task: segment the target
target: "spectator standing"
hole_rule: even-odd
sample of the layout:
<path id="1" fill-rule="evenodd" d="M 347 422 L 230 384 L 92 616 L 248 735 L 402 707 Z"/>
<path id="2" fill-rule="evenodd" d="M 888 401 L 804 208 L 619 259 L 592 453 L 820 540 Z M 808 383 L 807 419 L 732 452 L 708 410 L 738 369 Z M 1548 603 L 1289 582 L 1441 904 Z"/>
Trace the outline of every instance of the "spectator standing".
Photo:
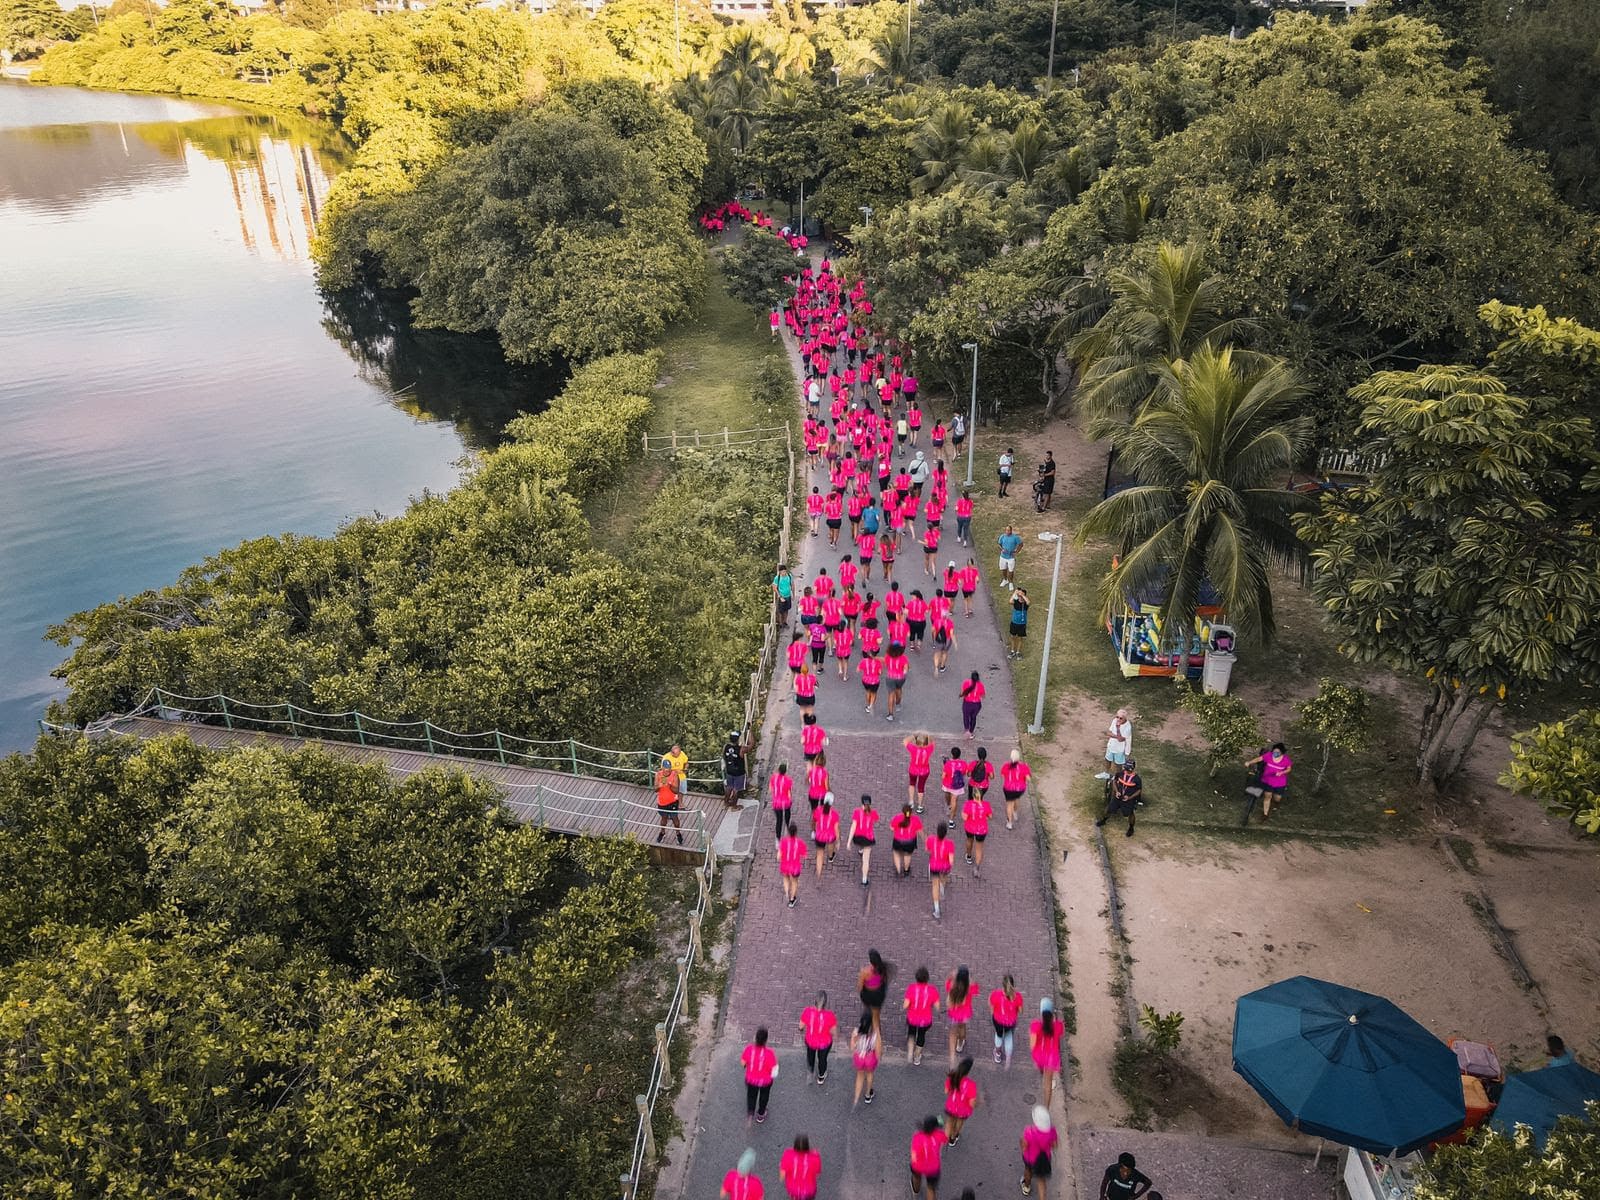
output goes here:
<path id="1" fill-rule="evenodd" d="M 1023 648 L 1027 634 L 1027 620 L 1030 601 L 1024 589 L 1019 587 L 1014 590 L 1011 597 L 1011 615 L 1009 627 L 1010 648 L 1007 659 L 1021 659 L 1023 655 Z"/>
<path id="2" fill-rule="evenodd" d="M 1107 771 L 1100 778 L 1108 778 L 1118 767 L 1122 766 L 1131 753 L 1132 723 L 1126 708 L 1118 708 L 1109 727 L 1105 753 Z"/>
<path id="3" fill-rule="evenodd" d="M 1021 535 L 1017 533 L 1013 526 L 1008 525 L 998 539 L 999 551 L 999 564 L 1002 585 L 1009 590 L 1015 587 L 1016 556 L 1023 542 Z"/>
<path id="4" fill-rule="evenodd" d="M 998 496 L 1002 498 L 1008 496 L 1008 490 L 1012 480 L 1015 461 L 1014 450 L 1009 447 L 1000 456 L 998 466 L 998 477 L 999 481 Z"/>
<path id="5" fill-rule="evenodd" d="M 1137 773 L 1135 760 L 1129 756 L 1110 781 L 1107 793 L 1107 810 L 1095 823 L 1097 827 L 1103 827 L 1111 816 L 1126 816 L 1128 823 L 1125 836 L 1131 837 L 1134 833 L 1136 808 L 1142 796 L 1142 779 Z"/>
<path id="6" fill-rule="evenodd" d="M 1151 1190 L 1151 1180 L 1137 1170 L 1135 1156 L 1126 1152 L 1119 1155 L 1117 1162 L 1107 1167 L 1102 1178 L 1097 1200 L 1137 1200 Z"/>

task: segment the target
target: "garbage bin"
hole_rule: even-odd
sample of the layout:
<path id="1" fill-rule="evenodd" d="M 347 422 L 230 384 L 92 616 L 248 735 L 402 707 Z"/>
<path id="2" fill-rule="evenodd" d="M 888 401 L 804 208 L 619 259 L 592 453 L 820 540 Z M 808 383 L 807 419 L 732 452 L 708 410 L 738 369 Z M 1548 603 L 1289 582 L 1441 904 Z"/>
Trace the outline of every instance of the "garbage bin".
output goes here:
<path id="1" fill-rule="evenodd" d="M 1236 634 L 1232 626 L 1218 624 L 1210 627 L 1207 637 L 1207 654 L 1202 673 L 1202 688 L 1205 693 L 1226 694 L 1236 656 L 1234 649 Z"/>

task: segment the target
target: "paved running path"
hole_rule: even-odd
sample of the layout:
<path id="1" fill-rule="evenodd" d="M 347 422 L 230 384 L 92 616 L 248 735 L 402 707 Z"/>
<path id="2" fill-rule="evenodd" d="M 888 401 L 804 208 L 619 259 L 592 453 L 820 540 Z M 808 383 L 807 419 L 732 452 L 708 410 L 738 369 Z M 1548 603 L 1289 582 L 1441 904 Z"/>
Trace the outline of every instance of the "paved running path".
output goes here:
<path id="1" fill-rule="evenodd" d="M 1014 1191 L 1021 1168 L 1017 1143 L 1040 1085 L 1026 1048 L 1025 1026 L 1056 982 L 1051 900 L 1029 791 L 1016 830 L 1006 831 L 998 779 L 989 794 L 995 808 L 980 881 L 962 861 L 962 839 L 940 922 L 932 918 L 925 852 L 918 851 L 914 878 L 896 880 L 890 866 L 888 818 L 906 798 L 905 737 L 920 729 L 933 734 L 937 748 L 923 818 L 931 827 L 944 803 L 937 776 L 940 755 L 952 746 L 986 746 L 995 764 L 1009 756 L 1019 732 L 1004 646 L 986 595 L 980 590 L 974 618 L 955 615 L 958 645 L 943 676 L 932 675 L 929 650 L 914 654 L 902 711 L 891 724 L 882 715 L 887 692 L 880 692 L 877 715 L 867 715 L 857 675 L 840 682 L 831 657 L 821 680 L 815 712 L 831 738 L 827 754 L 841 820 L 841 848 L 819 883 L 809 863 L 795 910 L 784 903 L 773 847 L 773 815 L 765 803 L 765 769 L 725 1021 L 711 1052 L 710 1081 L 692 1141 L 683 1197 L 712 1200 L 743 1147 L 754 1147 L 768 1197 L 782 1198 L 778 1156 L 802 1132 L 822 1156 L 821 1196 L 856 1200 L 908 1194 L 908 1146 L 914 1126 L 925 1115 L 942 1114 L 948 1025 L 938 1016 L 921 1067 L 907 1066 L 900 996 L 917 967 L 926 965 L 939 985 L 964 964 L 984 996 L 1009 971 L 1027 1000 L 1021 1041 L 1009 1071 L 994 1063 L 986 1000 L 977 1003 L 967 1046 L 983 1101 L 957 1147 L 947 1149 L 939 1197 L 954 1200 L 968 1186 L 989 1197 Z M 877 948 L 895 968 L 883 1014 L 885 1064 L 878 1072 L 876 1102 L 852 1112 L 848 1033 L 861 1013 L 854 982 L 869 948 Z M 764 1024 L 782 1063 L 765 1124 L 747 1126 L 739 1052 Z M 841 1026 L 825 1088 L 808 1085 L 798 1017 L 818 989 L 826 989 Z M 771 688 L 780 756 L 797 776 L 794 813 L 802 836 L 809 834 L 797 709 L 781 655 Z M 849 814 L 861 792 L 871 793 L 881 816 L 869 887 L 860 886 L 858 861 L 848 843 Z M 798 591 L 824 563 L 833 574 L 848 542 L 830 552 L 826 536 L 806 537 L 803 523 L 794 570 Z M 989 690 L 972 743 L 961 737 L 959 682 L 980 670 Z M 932 584 L 918 548 L 896 565 L 903 591 Z M 975 552 L 986 584 L 998 551 L 984 546 Z M 878 572 L 872 590 L 883 596 Z"/>

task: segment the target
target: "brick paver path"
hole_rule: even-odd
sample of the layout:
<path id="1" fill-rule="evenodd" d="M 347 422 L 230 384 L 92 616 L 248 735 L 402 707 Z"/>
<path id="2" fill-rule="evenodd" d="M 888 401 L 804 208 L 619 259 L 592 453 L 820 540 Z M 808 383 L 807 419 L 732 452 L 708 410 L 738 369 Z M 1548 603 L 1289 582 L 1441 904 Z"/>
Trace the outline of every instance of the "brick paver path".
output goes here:
<path id="1" fill-rule="evenodd" d="M 841 818 L 841 845 L 820 882 L 808 863 L 795 910 L 785 905 L 774 854 L 772 814 L 762 801 L 734 961 L 730 1005 L 711 1059 L 711 1079 L 692 1145 L 685 1197 L 716 1200 L 722 1177 L 747 1145 L 755 1148 L 768 1197 L 783 1197 L 777 1159 L 798 1133 L 806 1133 L 823 1158 L 822 1196 L 855 1200 L 908 1194 L 908 1140 L 921 1117 L 942 1113 L 947 1024 L 940 1013 L 920 1067 L 907 1066 L 900 996 L 918 966 L 927 966 L 938 984 L 965 964 L 984 996 L 1009 971 L 1027 999 L 1022 1037 L 1009 1071 L 994 1063 L 987 1003 L 978 1001 L 967 1044 L 983 1101 L 958 1146 L 946 1150 L 940 1197 L 953 1200 L 968 1186 L 989 1197 L 1015 1190 L 1021 1165 L 1017 1144 L 1040 1085 L 1026 1048 L 1026 1025 L 1056 983 L 1051 903 L 1030 795 L 1023 802 L 1016 830 L 1006 831 L 998 777 L 989 794 L 995 809 L 981 879 L 973 879 L 957 832 L 957 858 L 939 922 L 933 920 L 924 851 L 918 852 L 914 877 L 896 880 L 891 871 L 888 819 L 906 798 L 905 737 L 920 729 L 932 734 L 937 745 L 923 819 L 931 828 L 944 804 L 937 777 L 940 755 L 952 746 L 985 746 L 996 765 L 1015 747 L 1018 728 L 1004 646 L 989 604 L 980 592 L 975 617 L 955 616 L 958 644 L 943 675 L 932 674 L 930 649 L 913 655 L 905 706 L 892 724 L 883 717 L 885 692 L 880 692 L 877 715 L 867 715 L 858 677 L 840 681 L 831 657 L 822 676 L 815 711 L 830 737 L 827 756 Z M 869 948 L 877 948 L 895 968 L 883 1014 L 886 1060 L 878 1075 L 876 1102 L 852 1112 L 848 1033 L 862 1011 L 854 983 Z M 782 1066 L 764 1125 L 746 1125 L 739 1051 L 761 1025 L 768 1027 Z M 826 1087 L 809 1086 L 797 1019 L 819 989 L 825 989 L 841 1026 Z M 810 833 L 797 710 L 786 664 L 780 661 L 773 684 L 782 755 L 797 778 L 794 815 L 802 837 Z M 868 888 L 860 886 L 858 860 L 848 844 L 848 817 L 862 791 L 871 794 L 881 813 Z M 824 563 L 833 574 L 848 544 L 830 552 L 825 535 L 809 539 L 800 524 L 797 593 Z M 976 668 L 989 688 L 973 742 L 962 739 L 958 686 Z M 921 550 L 908 542 L 897 572 L 903 592 L 919 586 L 930 596 L 935 582 L 922 574 Z M 940 562 L 974 553 L 986 577 L 995 569 L 996 547 L 967 551 L 953 544 L 953 511 L 944 522 L 952 541 Z"/>

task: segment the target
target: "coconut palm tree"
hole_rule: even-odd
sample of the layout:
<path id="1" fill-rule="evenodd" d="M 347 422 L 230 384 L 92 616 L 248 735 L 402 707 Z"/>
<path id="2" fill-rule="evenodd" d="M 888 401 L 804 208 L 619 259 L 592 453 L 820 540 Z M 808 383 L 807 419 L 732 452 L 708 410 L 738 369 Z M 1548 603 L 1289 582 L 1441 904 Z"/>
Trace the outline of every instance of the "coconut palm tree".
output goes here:
<path id="1" fill-rule="evenodd" d="M 1311 419 L 1294 411 L 1305 390 L 1282 360 L 1255 355 L 1243 362 L 1234 350 L 1204 345 L 1185 357 L 1158 365 L 1151 375 L 1153 390 L 1125 432 L 1120 453 L 1139 483 L 1102 500 L 1085 519 L 1078 538 L 1107 537 L 1119 545 L 1120 555 L 1104 581 L 1103 607 L 1108 615 L 1130 595 L 1164 589 L 1161 617 L 1165 630 L 1191 629 L 1202 585 L 1208 581 L 1220 596 L 1230 621 L 1244 633 L 1270 638 L 1274 628 L 1270 568 L 1303 561 L 1305 552 L 1289 521 L 1304 497 L 1283 487 L 1281 477 L 1309 442 Z"/>
<path id="2" fill-rule="evenodd" d="M 1119 431 L 1154 393 L 1161 370 L 1181 363 L 1202 348 L 1219 348 L 1254 331 L 1253 322 L 1224 316 L 1220 277 L 1207 275 L 1202 248 L 1196 245 L 1178 246 L 1163 242 L 1149 255 L 1111 272 L 1101 293 L 1107 301 L 1094 324 L 1071 339 L 1066 350 L 1081 374 L 1075 401 L 1092 437 L 1117 439 Z M 1249 352 L 1238 351 L 1236 357 L 1244 359 Z M 1091 304 L 1079 311 L 1095 311 Z"/>
<path id="3" fill-rule="evenodd" d="M 910 147 L 913 156 L 920 164 L 919 174 L 913 181 L 913 191 L 922 194 L 934 193 L 955 178 L 975 130 L 974 112 L 970 106 L 957 100 L 940 104 L 931 111 L 921 127 L 912 136 Z"/>

